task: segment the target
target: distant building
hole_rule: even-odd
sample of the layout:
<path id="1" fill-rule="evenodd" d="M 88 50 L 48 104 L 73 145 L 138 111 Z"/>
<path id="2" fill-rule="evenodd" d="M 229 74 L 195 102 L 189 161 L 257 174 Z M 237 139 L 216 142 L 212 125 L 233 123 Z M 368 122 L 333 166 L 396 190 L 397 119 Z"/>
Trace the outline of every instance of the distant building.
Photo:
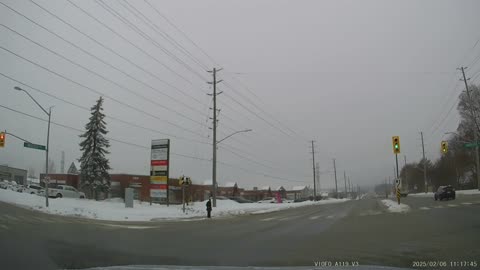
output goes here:
<path id="1" fill-rule="evenodd" d="M 310 189 L 306 186 L 293 186 L 292 189 L 286 192 L 287 194 L 287 198 L 290 199 L 296 200 L 297 199 L 302 199 L 307 198 L 311 195 L 310 193 Z"/>
<path id="2" fill-rule="evenodd" d="M 67 174 L 80 174 L 80 163 L 75 161 L 73 162 L 72 162 L 67 171 Z"/>
<path id="3" fill-rule="evenodd" d="M 0 165 L 0 181 L 6 180 L 11 181 L 13 181 L 21 185 L 26 185 L 27 183 L 27 170 L 11 167 L 4 165 Z"/>

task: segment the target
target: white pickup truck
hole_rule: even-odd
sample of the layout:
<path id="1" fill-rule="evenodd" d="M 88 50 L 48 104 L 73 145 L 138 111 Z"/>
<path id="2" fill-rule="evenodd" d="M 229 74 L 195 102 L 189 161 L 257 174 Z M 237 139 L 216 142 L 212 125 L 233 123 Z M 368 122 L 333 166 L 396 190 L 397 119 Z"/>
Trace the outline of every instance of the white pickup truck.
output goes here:
<path id="1" fill-rule="evenodd" d="M 48 188 L 49 197 L 64 198 L 62 197 L 73 198 L 79 198 L 83 199 L 86 198 L 85 194 L 84 193 L 79 191 L 73 187 L 68 185 L 58 185 L 54 188 L 50 187 Z"/>

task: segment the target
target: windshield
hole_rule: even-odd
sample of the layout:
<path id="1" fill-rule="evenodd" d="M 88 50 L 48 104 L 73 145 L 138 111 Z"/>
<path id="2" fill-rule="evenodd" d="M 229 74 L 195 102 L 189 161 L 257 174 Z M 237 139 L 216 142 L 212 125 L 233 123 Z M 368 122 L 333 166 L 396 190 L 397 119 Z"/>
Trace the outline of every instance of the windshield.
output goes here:
<path id="1" fill-rule="evenodd" d="M 248 269 L 258 267 L 341 269 L 384 267 L 413 269 L 478 269 L 480 247 L 480 0 L 453 1 L 316 0 L 252 0 L 232 1 L 210 0 L 165 1 L 147 0 L 0 0 L 0 242 L 0 269 L 81 269 L 109 267 L 143 268 L 148 267 L 239 267 Z"/>

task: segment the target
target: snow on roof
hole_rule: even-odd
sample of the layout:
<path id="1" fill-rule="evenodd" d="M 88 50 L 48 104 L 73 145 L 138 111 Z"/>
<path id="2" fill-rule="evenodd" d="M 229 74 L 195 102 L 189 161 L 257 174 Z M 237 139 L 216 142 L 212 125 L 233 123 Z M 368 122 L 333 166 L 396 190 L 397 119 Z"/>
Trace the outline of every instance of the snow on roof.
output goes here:
<path id="1" fill-rule="evenodd" d="M 292 190 L 295 191 L 299 191 L 303 190 L 307 188 L 306 186 L 296 186 L 292 187 Z"/>
<path id="2" fill-rule="evenodd" d="M 223 186 L 226 187 L 234 187 L 238 184 L 235 182 L 228 182 Z"/>
<path id="3" fill-rule="evenodd" d="M 259 190 L 268 191 L 270 188 L 270 186 L 263 186 L 265 187 L 260 187 Z"/>
<path id="4" fill-rule="evenodd" d="M 206 180 L 202 182 L 202 185 L 212 185 L 212 180 L 210 179 L 211 180 Z"/>

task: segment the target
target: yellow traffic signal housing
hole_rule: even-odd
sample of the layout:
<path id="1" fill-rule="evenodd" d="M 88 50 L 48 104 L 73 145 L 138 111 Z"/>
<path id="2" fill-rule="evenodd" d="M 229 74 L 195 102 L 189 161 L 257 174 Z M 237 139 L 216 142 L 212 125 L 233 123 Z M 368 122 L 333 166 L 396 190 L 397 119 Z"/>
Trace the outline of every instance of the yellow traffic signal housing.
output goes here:
<path id="1" fill-rule="evenodd" d="M 446 154 L 448 150 L 448 142 L 446 141 L 442 141 L 441 144 L 441 152 L 444 154 Z"/>
<path id="2" fill-rule="evenodd" d="M 0 135 L 0 146 L 2 149 L 5 145 L 5 142 L 6 136 L 5 132 L 1 132 Z"/>
<path id="3" fill-rule="evenodd" d="M 393 153 L 395 154 L 399 154 L 400 152 L 400 141 L 399 136 L 393 136 L 392 139 Z"/>

